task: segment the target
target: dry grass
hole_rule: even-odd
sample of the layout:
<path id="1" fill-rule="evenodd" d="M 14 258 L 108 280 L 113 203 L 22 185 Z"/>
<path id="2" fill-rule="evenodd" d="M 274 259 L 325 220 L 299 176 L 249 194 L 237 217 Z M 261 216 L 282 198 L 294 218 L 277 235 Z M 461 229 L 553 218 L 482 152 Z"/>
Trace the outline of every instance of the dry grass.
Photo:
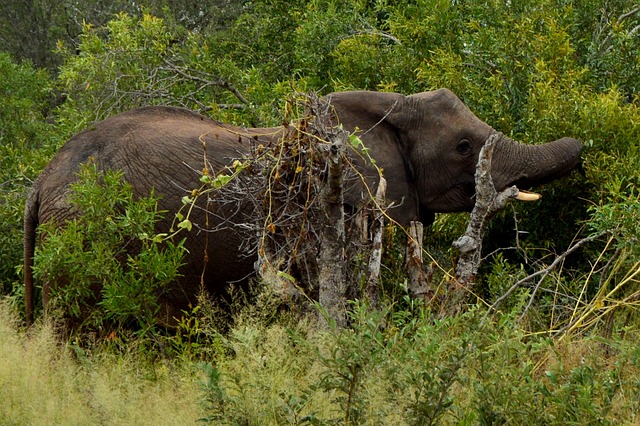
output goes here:
<path id="1" fill-rule="evenodd" d="M 133 357 L 117 357 L 99 353 L 77 360 L 69 348 L 57 341 L 50 326 L 39 324 L 27 335 L 18 328 L 16 316 L 6 304 L 0 303 L 0 425 L 78 425 L 97 424 L 120 425 L 174 425 L 193 424 L 201 415 L 199 404 L 199 390 L 196 377 L 187 371 L 172 371 L 171 367 L 165 364 L 143 366 Z"/>
<path id="2" fill-rule="evenodd" d="M 312 321 L 261 321 L 255 312 L 248 316 L 238 315 L 233 328 L 206 344 L 207 364 L 194 363 L 188 355 L 148 362 L 148 348 L 129 342 L 126 353 L 102 349 L 86 354 L 59 343 L 48 325 L 40 325 L 27 335 L 18 327 L 15 314 L 7 305 L 0 302 L 0 425 L 59 425 L 94 424 L 117 425 L 152 425 L 195 424 L 199 418 L 208 417 L 212 424 L 298 425 L 307 424 L 423 424 L 426 416 L 431 416 L 436 424 L 470 425 L 498 421 L 508 424 L 580 424 L 588 419 L 599 419 L 602 424 L 636 424 L 640 419 L 640 360 L 636 332 L 629 330 L 625 335 L 605 342 L 596 336 L 568 336 L 561 341 L 524 333 L 513 321 L 487 323 L 481 331 L 477 328 L 482 312 L 433 321 L 427 317 L 392 323 L 389 318 L 360 310 L 352 329 L 317 332 Z M 447 382 L 447 370 L 453 379 Z"/>

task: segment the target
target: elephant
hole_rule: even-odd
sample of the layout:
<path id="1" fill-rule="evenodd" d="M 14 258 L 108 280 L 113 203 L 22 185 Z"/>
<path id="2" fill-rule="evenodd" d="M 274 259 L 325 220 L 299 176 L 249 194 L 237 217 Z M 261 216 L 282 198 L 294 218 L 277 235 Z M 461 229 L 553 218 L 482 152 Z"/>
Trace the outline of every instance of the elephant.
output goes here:
<path id="1" fill-rule="evenodd" d="M 287 126 L 268 128 L 243 128 L 221 123 L 186 109 L 164 106 L 149 106 L 112 116 L 71 138 L 54 157 L 36 180 L 26 202 L 24 225 L 24 278 L 28 321 L 32 321 L 34 305 L 33 257 L 38 241 L 37 226 L 49 220 L 62 225 L 75 214 L 67 200 L 70 184 L 76 180 L 79 166 L 92 158 L 100 170 L 121 169 L 137 196 L 147 196 L 152 189 L 160 196 L 159 209 L 169 212 L 156 227 L 158 232 L 167 232 L 188 191 L 198 186 L 205 154 L 210 170 L 221 170 L 259 144 L 267 145 L 283 135 Z M 322 100 L 330 105 L 338 122 L 349 132 L 356 132 L 387 180 L 386 200 L 396 206 L 388 211 L 389 217 L 402 226 L 408 226 L 411 221 L 420 221 L 426 226 L 433 222 L 435 213 L 471 211 L 474 205 L 475 184 L 474 173 L 480 150 L 494 129 L 482 121 L 449 89 L 440 89 L 411 95 L 368 91 L 347 91 L 325 95 Z M 193 232 L 184 243 L 188 252 L 180 281 L 161 296 L 162 315 L 169 321 L 194 302 L 202 283 L 209 293 L 220 293 L 229 283 L 243 281 L 254 273 L 255 257 L 242 255 L 242 235 L 230 228 L 209 232 Z M 504 136 L 495 147 L 491 174 L 498 192 L 514 184 L 523 189 L 539 185 L 567 175 L 579 162 L 582 143 L 569 137 L 538 145 L 522 144 Z M 355 209 L 363 203 L 363 189 L 355 185 L 345 190 L 344 205 Z M 356 155 L 352 155 L 356 167 L 375 185 L 378 174 L 373 165 Z M 195 209 L 191 218 L 194 223 L 204 224 L 204 209 Z M 49 304 L 51 283 L 43 285 L 43 305 Z M 210 227 L 215 228 L 216 215 L 212 215 Z"/>

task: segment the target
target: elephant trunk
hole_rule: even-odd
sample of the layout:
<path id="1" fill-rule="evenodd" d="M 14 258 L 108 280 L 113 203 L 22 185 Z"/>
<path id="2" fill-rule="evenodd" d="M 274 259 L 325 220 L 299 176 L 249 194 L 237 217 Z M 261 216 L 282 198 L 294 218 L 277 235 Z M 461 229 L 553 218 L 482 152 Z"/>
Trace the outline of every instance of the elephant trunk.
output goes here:
<path id="1" fill-rule="evenodd" d="M 502 190 L 509 186 L 514 185 L 521 189 L 525 189 L 548 182 L 566 175 L 578 164 L 582 145 L 578 140 L 566 137 L 543 145 L 527 145 L 516 142 L 504 136 L 501 141 L 495 146 L 493 164 L 497 165 L 492 170 L 492 176 L 496 189 Z"/>

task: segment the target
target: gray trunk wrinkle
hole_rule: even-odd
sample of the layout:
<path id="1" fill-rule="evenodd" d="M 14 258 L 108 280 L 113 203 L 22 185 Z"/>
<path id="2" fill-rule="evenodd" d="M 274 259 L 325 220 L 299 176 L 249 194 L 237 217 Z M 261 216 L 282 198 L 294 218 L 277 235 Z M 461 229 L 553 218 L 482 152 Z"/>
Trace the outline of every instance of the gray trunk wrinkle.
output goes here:
<path id="1" fill-rule="evenodd" d="M 515 184 L 526 188 L 553 180 L 564 175 L 575 166 L 574 153 L 580 150 L 580 146 L 577 141 L 567 138 L 541 145 L 528 145 L 519 143 L 507 137 L 503 137 L 501 143 L 496 148 L 494 166 L 492 170 L 492 175 L 496 189 L 501 190 L 507 186 Z"/>

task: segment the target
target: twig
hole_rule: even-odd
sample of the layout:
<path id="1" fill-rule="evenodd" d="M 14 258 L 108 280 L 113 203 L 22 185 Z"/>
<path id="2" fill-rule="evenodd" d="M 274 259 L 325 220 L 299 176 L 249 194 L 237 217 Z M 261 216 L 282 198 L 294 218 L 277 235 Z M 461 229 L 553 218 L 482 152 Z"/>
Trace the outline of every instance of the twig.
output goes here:
<path id="1" fill-rule="evenodd" d="M 640 12 L 640 7 L 637 7 L 628 12 L 623 14 L 618 18 L 618 22 L 620 22 L 626 19 L 639 12 Z"/>
<path id="2" fill-rule="evenodd" d="M 534 273 L 518 281 L 514 284 L 500 297 L 490 306 L 485 316 L 485 319 L 491 310 L 497 310 L 497 307 L 505 300 L 518 288 L 523 284 L 538 276 L 543 275 L 536 287 L 537 288 L 545 277 L 559 264 L 568 256 L 587 243 L 595 240 L 605 234 L 605 232 L 600 232 L 600 233 L 587 237 L 578 241 L 565 252 L 557 256 L 555 260 L 549 266 Z M 527 308 L 527 310 L 531 304 L 531 300 Z"/>
<path id="3" fill-rule="evenodd" d="M 372 29 L 366 29 L 358 31 L 355 33 L 358 35 L 362 34 L 375 35 L 385 38 L 399 45 L 402 45 L 402 42 L 397 38 L 391 35 L 376 29 L 370 28 Z"/>
<path id="4" fill-rule="evenodd" d="M 408 287 L 411 294 L 414 298 L 426 300 L 429 295 L 428 282 L 427 275 L 425 271 L 422 253 L 423 229 L 423 224 L 417 220 L 410 222 L 407 250 L 407 254 L 408 262 L 407 266 L 408 274 Z"/>

